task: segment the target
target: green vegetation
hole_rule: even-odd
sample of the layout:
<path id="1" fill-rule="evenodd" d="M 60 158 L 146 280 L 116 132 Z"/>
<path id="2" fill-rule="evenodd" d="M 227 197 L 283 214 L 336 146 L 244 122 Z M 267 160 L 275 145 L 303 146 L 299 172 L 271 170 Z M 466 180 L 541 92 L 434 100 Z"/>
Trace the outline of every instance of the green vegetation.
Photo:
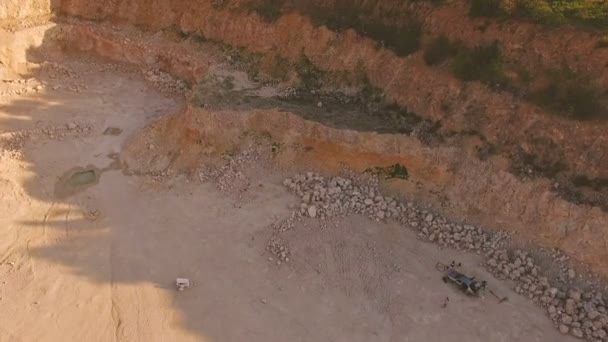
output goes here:
<path id="1" fill-rule="evenodd" d="M 270 77 L 274 80 L 285 81 L 289 74 L 291 67 L 291 63 L 287 59 L 283 57 L 278 54 L 275 54 L 272 60 L 272 65 L 268 73 Z"/>
<path id="2" fill-rule="evenodd" d="M 312 0 L 253 0 L 248 7 L 249 10 L 256 13 L 267 22 L 275 22 L 285 11 L 296 11 L 309 18 L 315 25 L 324 26 L 334 31 L 339 32 L 351 29 L 378 42 L 383 46 L 392 50 L 397 54 L 401 56 L 409 55 L 419 49 L 422 32 L 422 24 L 408 8 L 412 0 L 400 2 L 396 4 L 377 0 L 332 0 L 328 1 Z M 434 3 L 440 3 L 440 0 L 425 0 Z"/>
<path id="3" fill-rule="evenodd" d="M 275 156 L 281 152 L 283 148 L 283 144 L 281 143 L 273 142 L 271 146 L 271 151 L 274 156 Z"/>
<path id="4" fill-rule="evenodd" d="M 308 58 L 303 52 L 300 56 L 299 63 L 295 67 L 296 71 L 304 88 L 309 90 L 316 89 L 320 88 L 321 82 L 323 75 L 322 71 L 315 66 Z"/>
<path id="5" fill-rule="evenodd" d="M 604 119 L 608 119 L 608 95 L 588 79 L 567 68 L 558 70 L 553 70 L 549 75 L 549 83 L 540 90 L 531 95 L 531 100 L 541 106 L 572 119 L 579 120 Z"/>
<path id="6" fill-rule="evenodd" d="M 452 58 L 451 67 L 454 74 L 458 79 L 465 81 L 480 81 L 496 88 L 504 88 L 510 86 L 510 82 L 505 73 L 505 65 L 498 41 L 488 44 L 481 44 L 472 48 L 467 47 L 459 41 L 451 42 L 447 36 L 441 35 L 434 40 L 425 48 L 424 59 L 427 65 L 436 65 Z"/>
<path id="7" fill-rule="evenodd" d="M 451 67 L 456 78 L 465 81 L 480 81 L 493 87 L 511 91 L 515 94 L 525 94 L 533 83 L 530 73 L 521 67 L 511 66 L 511 71 L 516 75 L 515 79 L 507 77 L 506 68 L 498 42 L 484 44 L 471 48 L 465 46 L 459 42 L 451 42 L 446 36 L 439 36 L 425 49 L 424 58 L 428 65 L 433 65 L 441 63 L 448 59 L 452 58 Z M 608 93 L 604 92 L 589 79 L 566 68 L 548 71 L 546 84 L 526 95 L 527 99 L 552 112 L 576 120 L 608 119 Z"/>
<path id="8" fill-rule="evenodd" d="M 395 9 L 393 13 L 383 11 L 377 1 L 349 0 L 335 0 L 331 7 L 319 6 L 302 7 L 301 12 L 310 17 L 313 22 L 318 25 L 323 25 L 332 30 L 340 32 L 351 29 L 378 42 L 401 56 L 409 55 L 419 49 L 422 32 L 422 26 L 420 21 L 404 7 Z"/>
<path id="9" fill-rule="evenodd" d="M 495 17 L 506 14 L 504 10 L 502 9 L 502 5 L 500 0 L 471 0 L 471 5 L 469 14 L 474 17 Z"/>
<path id="10" fill-rule="evenodd" d="M 255 0 L 251 2 L 249 9 L 259 15 L 263 19 L 267 22 L 274 22 L 279 19 L 282 14 L 282 9 L 286 1 L 284 0 Z"/>
<path id="11" fill-rule="evenodd" d="M 518 18 L 549 25 L 572 24 L 595 29 L 604 29 L 608 28 L 608 1 L 584 0 L 471 0 L 470 15 L 474 17 L 485 17 Z"/>
<path id="12" fill-rule="evenodd" d="M 442 34 L 435 39 L 424 51 L 424 59 L 427 65 L 435 65 L 439 64 L 452 57 L 456 55 L 458 51 L 458 44 L 451 42 L 448 37 Z"/>
<path id="13" fill-rule="evenodd" d="M 595 190 L 601 190 L 604 188 L 608 188 L 608 179 L 604 178 L 601 178 L 591 179 L 586 176 L 582 175 L 578 175 L 578 176 L 573 177 L 571 181 L 572 181 L 573 185 L 579 187 L 587 187 L 591 188 Z"/>
<path id="14" fill-rule="evenodd" d="M 385 167 L 376 167 L 365 170 L 365 173 L 367 173 L 378 176 L 382 176 L 386 179 L 395 179 L 393 178 L 402 179 L 408 179 L 409 175 L 406 167 L 398 163 L 396 164 Z"/>
<path id="15" fill-rule="evenodd" d="M 464 81 L 480 81 L 485 83 L 494 87 L 504 87 L 509 83 L 504 71 L 504 64 L 500 48 L 497 41 L 490 44 L 484 44 L 471 48 L 461 46 L 452 64 L 452 69 L 455 76 Z"/>

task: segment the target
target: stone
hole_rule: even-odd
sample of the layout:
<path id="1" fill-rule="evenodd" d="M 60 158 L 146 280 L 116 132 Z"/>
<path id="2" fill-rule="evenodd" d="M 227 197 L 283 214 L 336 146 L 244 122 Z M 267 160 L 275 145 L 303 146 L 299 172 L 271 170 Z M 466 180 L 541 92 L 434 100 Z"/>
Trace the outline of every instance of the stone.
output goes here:
<path id="1" fill-rule="evenodd" d="M 310 203 L 310 199 L 311 199 L 310 193 L 305 193 L 303 197 L 302 196 L 302 201 L 305 203 Z"/>
<path id="2" fill-rule="evenodd" d="M 571 315 L 575 313 L 576 309 L 576 302 L 572 299 L 571 298 L 566 300 L 565 310 L 567 314 Z"/>
<path id="3" fill-rule="evenodd" d="M 569 298 L 570 298 L 576 301 L 580 301 L 581 299 L 581 293 L 575 290 L 570 290 L 568 293 Z"/>
<path id="4" fill-rule="evenodd" d="M 432 222 L 434 217 L 433 216 L 433 215 L 429 213 L 429 214 L 426 215 L 425 220 L 427 222 Z"/>
<path id="5" fill-rule="evenodd" d="M 568 278 L 572 280 L 573 279 L 576 277 L 576 273 L 573 269 L 569 269 L 567 272 L 568 274 Z"/>
<path id="6" fill-rule="evenodd" d="M 521 260 L 518 256 L 518 258 L 516 258 L 513 264 L 514 267 L 520 267 L 522 264 Z"/>
<path id="7" fill-rule="evenodd" d="M 576 337 L 578 338 L 582 338 L 583 336 L 583 331 L 579 328 L 574 328 L 571 330 L 571 334 Z"/>
<path id="8" fill-rule="evenodd" d="M 559 292 L 558 289 L 553 287 L 548 290 L 550 295 L 552 298 L 556 297 L 556 296 L 558 293 Z"/>
<path id="9" fill-rule="evenodd" d="M 72 123 L 67 124 L 67 129 L 70 130 L 74 130 L 78 127 L 77 126 L 76 124 L 72 122 Z"/>
<path id="10" fill-rule="evenodd" d="M 592 320 L 594 320 L 601 315 L 600 314 L 597 310 L 590 310 L 588 313 L 588 318 Z"/>
<path id="11" fill-rule="evenodd" d="M 572 324 L 573 320 L 571 316 L 567 315 L 563 315 L 561 320 L 563 324 L 568 325 Z"/>
<path id="12" fill-rule="evenodd" d="M 569 327 L 563 324 L 560 324 L 559 329 L 560 333 L 564 334 L 568 334 L 569 330 Z"/>
<path id="13" fill-rule="evenodd" d="M 311 205 L 308 209 L 307 211 L 309 216 L 312 218 L 315 218 L 317 215 L 317 209 L 315 205 Z"/>

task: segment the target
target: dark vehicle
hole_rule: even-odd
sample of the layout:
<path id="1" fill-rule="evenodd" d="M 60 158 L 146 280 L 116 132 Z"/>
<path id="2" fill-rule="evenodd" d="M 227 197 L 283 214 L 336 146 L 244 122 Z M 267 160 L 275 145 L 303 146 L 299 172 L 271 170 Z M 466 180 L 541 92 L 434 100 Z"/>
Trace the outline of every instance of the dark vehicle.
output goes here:
<path id="1" fill-rule="evenodd" d="M 470 278 L 454 270 L 449 270 L 442 278 L 444 282 L 448 283 L 448 282 L 452 283 L 456 285 L 464 292 L 469 295 L 479 295 L 480 291 L 486 288 L 486 281 L 477 281 L 474 277 Z"/>

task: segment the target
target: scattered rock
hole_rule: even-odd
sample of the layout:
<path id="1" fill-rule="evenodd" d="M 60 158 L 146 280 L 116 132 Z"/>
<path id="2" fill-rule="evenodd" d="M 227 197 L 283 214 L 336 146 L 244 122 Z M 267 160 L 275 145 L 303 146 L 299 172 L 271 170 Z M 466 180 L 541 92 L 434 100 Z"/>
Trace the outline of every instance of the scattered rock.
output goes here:
<path id="1" fill-rule="evenodd" d="M 576 302 L 572 299 L 570 298 L 566 300 L 565 312 L 570 315 L 575 314 L 576 312 Z"/>
<path id="2" fill-rule="evenodd" d="M 568 296 L 569 294 L 569 298 L 570 298 L 577 302 L 581 300 L 581 293 L 578 291 L 574 290 L 570 290 Z"/>
<path id="3" fill-rule="evenodd" d="M 579 328 L 574 328 L 571 330 L 571 334 L 576 337 L 578 338 L 582 338 L 583 336 L 583 331 Z"/>
<path id="4" fill-rule="evenodd" d="M 287 220 L 274 224 L 273 230 L 277 233 L 269 243 L 268 250 L 282 262 L 288 261 L 288 250 L 277 239 L 278 233 L 293 228 L 293 220 L 309 217 L 318 218 L 323 223 L 327 218 L 358 214 L 363 215 L 372 220 L 392 220 L 400 223 L 405 227 L 415 230 L 419 238 L 428 240 L 441 246 L 478 253 L 486 256 L 485 266 L 500 279 L 508 278 L 514 280 L 516 292 L 532 300 L 544 309 L 562 334 L 570 334 L 591 339 L 598 338 L 598 334 L 605 334 L 608 323 L 606 303 L 597 299 L 598 293 L 585 293 L 572 289 L 554 287 L 530 254 L 522 250 L 507 250 L 505 247 L 509 241 L 509 235 L 503 232 L 494 232 L 476 226 L 454 224 L 439 215 L 418 208 L 412 203 L 402 203 L 394 198 L 384 197 L 378 187 L 379 181 L 374 178 L 361 178 L 325 177 L 313 172 L 309 172 L 286 179 L 283 184 L 301 199 L 300 206 L 295 206 L 293 215 Z M 573 270 L 565 268 L 569 279 L 576 278 L 576 273 L 571 277 Z M 559 263 L 567 261 L 566 256 L 560 255 Z"/>
<path id="5" fill-rule="evenodd" d="M 312 205 L 309 207 L 308 208 L 308 214 L 311 218 L 315 218 L 317 215 L 317 210 L 316 206 Z"/>

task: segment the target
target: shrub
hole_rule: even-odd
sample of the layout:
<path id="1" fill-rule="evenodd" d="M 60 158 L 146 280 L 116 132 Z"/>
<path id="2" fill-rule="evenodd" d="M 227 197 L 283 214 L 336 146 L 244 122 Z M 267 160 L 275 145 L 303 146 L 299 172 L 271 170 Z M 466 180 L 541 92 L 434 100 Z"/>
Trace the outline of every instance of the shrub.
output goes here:
<path id="1" fill-rule="evenodd" d="M 259 15 L 264 21 L 272 23 L 279 19 L 282 14 L 282 8 L 286 0 L 255 0 L 249 5 L 249 9 Z"/>
<path id="2" fill-rule="evenodd" d="M 434 65 L 439 64 L 443 62 L 449 58 L 454 56 L 457 52 L 457 48 L 456 44 L 452 43 L 446 35 L 440 35 L 427 47 L 424 53 L 424 59 L 427 65 Z"/>
<path id="3" fill-rule="evenodd" d="M 492 17 L 521 18 L 526 19 L 543 24 L 555 25 L 557 24 L 568 23 L 596 29 L 603 29 L 608 28 L 608 1 L 572 0 L 471 0 L 471 4 L 469 14 L 473 17 Z"/>
<path id="4" fill-rule="evenodd" d="M 386 47 L 392 50 L 398 55 L 405 56 L 415 52 L 420 48 L 420 40 L 422 33 L 422 24 L 414 17 L 406 18 L 404 23 L 395 27 L 384 24 L 380 22 L 373 22 L 363 25 L 363 34 L 381 43 Z"/>
<path id="5" fill-rule="evenodd" d="M 508 81 L 504 72 L 504 66 L 500 49 L 497 41 L 490 44 L 484 44 L 474 47 L 473 49 L 465 47 L 460 47 L 452 65 L 453 72 L 456 77 L 464 81 L 481 81 L 492 86 L 506 86 Z"/>
<path id="6" fill-rule="evenodd" d="M 538 104 L 550 110 L 576 120 L 608 119 L 608 102 L 605 94 L 588 79 L 580 76 L 567 68 L 551 72 L 549 84 L 532 95 L 532 100 Z"/>
<path id="7" fill-rule="evenodd" d="M 501 0 L 471 0 L 471 5 L 469 13 L 472 17 L 497 17 L 505 14 L 501 6 Z"/>
<path id="8" fill-rule="evenodd" d="M 316 89 L 320 87 L 321 83 L 321 79 L 323 75 L 321 71 L 310 61 L 306 55 L 302 53 L 299 62 L 296 66 L 296 72 L 297 72 L 303 87 L 307 89 Z"/>
<path id="9" fill-rule="evenodd" d="M 378 1 L 371 1 L 335 0 L 330 8 L 316 5 L 304 7 L 301 11 L 307 15 L 318 25 L 324 25 L 330 29 L 338 32 L 351 29 L 380 43 L 400 56 L 406 56 L 418 50 L 420 46 L 420 39 L 422 35 L 422 25 L 419 19 L 405 8 L 397 8 L 391 13 L 377 12 Z"/>
<path id="10" fill-rule="evenodd" d="M 367 169 L 363 172 L 370 174 L 378 176 L 382 176 L 387 179 L 395 179 L 393 178 L 402 179 L 408 179 L 409 175 L 407 168 L 401 164 L 397 163 L 386 167 L 375 167 Z"/>
<path id="11" fill-rule="evenodd" d="M 608 35 L 603 35 L 605 36 L 601 37 L 597 44 L 597 47 L 600 48 L 608 48 Z"/>

